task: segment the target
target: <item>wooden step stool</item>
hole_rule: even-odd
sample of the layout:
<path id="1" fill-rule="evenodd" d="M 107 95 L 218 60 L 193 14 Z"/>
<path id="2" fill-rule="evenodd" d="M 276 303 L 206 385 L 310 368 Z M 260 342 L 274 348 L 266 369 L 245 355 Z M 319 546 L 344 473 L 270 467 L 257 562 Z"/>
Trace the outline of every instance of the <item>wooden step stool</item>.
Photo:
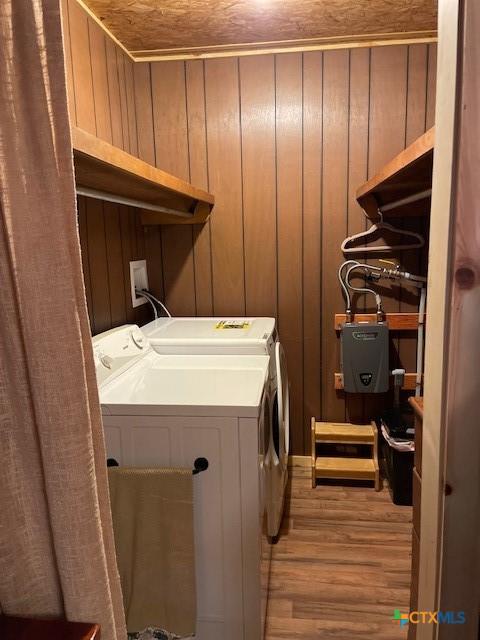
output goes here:
<path id="1" fill-rule="evenodd" d="M 312 487 L 315 488 L 317 479 L 370 480 L 374 482 L 376 492 L 380 490 L 380 483 L 378 459 L 378 432 L 375 424 L 365 425 L 359 425 L 344 423 L 338 423 L 316 422 L 315 418 L 311 420 L 312 471 Z M 316 444 L 326 444 L 349 445 L 367 445 L 371 447 L 371 458 L 331 457 L 316 456 Z"/>

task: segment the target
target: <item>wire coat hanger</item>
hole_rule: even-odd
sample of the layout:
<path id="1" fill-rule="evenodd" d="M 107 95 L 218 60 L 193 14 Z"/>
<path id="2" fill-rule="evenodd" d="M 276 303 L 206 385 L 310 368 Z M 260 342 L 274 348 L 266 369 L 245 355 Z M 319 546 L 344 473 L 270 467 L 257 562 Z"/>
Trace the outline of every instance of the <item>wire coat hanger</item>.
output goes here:
<path id="1" fill-rule="evenodd" d="M 384 222 L 381 210 L 379 208 L 378 213 L 380 221 L 373 223 L 371 227 L 366 231 L 345 238 L 341 245 L 341 249 L 344 254 L 363 253 L 383 253 L 393 251 L 416 249 L 422 248 L 425 243 L 423 236 L 418 233 L 401 229 L 394 226 L 388 223 Z M 398 235 L 416 239 L 416 241 L 409 244 L 389 245 L 382 245 L 367 247 L 364 246 L 352 247 L 347 246 L 352 242 L 371 237 L 375 232 L 385 230 Z"/>

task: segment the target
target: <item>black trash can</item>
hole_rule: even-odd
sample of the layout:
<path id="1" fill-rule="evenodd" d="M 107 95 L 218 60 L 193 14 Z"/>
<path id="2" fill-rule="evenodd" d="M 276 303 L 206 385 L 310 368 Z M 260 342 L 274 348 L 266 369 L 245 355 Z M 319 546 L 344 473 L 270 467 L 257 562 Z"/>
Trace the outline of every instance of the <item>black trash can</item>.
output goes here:
<path id="1" fill-rule="evenodd" d="M 414 453 L 409 451 L 399 451 L 392 446 L 383 438 L 383 450 L 385 462 L 385 472 L 388 480 L 390 491 L 394 504 L 399 505 L 412 505 L 413 472 L 414 460 Z"/>

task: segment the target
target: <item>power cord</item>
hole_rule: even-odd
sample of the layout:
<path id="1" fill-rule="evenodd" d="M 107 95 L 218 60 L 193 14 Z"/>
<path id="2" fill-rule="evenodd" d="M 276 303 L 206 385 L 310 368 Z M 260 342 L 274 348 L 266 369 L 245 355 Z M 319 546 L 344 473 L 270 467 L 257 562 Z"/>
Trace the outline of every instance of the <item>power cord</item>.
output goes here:
<path id="1" fill-rule="evenodd" d="M 145 289 L 135 289 L 135 290 L 137 294 L 142 296 L 146 299 L 151 303 L 155 310 L 155 319 L 159 318 L 158 317 L 158 313 L 153 302 L 153 301 L 157 303 L 163 310 L 167 316 L 171 318 L 171 314 L 164 304 L 159 300 L 149 291 Z"/>

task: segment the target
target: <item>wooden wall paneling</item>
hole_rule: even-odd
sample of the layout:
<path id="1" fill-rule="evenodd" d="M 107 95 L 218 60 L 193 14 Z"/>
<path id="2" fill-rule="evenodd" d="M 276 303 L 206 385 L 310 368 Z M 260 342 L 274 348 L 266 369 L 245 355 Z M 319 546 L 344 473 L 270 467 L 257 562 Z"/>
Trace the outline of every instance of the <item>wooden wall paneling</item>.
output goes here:
<path id="1" fill-rule="evenodd" d="M 126 206 L 125 211 L 125 215 L 128 216 L 129 232 L 129 237 L 131 256 L 131 260 L 138 260 L 142 257 L 139 252 L 138 245 L 137 227 L 136 224 L 137 210 L 129 206 Z"/>
<path id="2" fill-rule="evenodd" d="M 322 389 L 323 420 L 343 421 L 345 417 L 345 398 L 333 390 L 335 371 L 339 371 L 339 348 L 333 325 L 334 314 L 344 309 L 344 302 L 335 272 L 343 260 L 340 246 L 347 233 L 347 194 L 349 123 L 349 51 L 332 51 L 324 53 L 323 124 L 324 131 L 323 158 L 322 231 L 322 364 L 323 368 Z"/>
<path id="3" fill-rule="evenodd" d="M 204 61 L 186 61 L 187 118 L 189 139 L 190 179 L 193 185 L 209 191 L 206 127 Z M 210 219 L 206 224 L 193 226 L 194 263 L 196 302 L 196 311 L 198 316 L 209 316 L 213 314 L 213 292 L 211 246 L 211 232 Z"/>
<path id="4" fill-rule="evenodd" d="M 72 124 L 76 125 L 76 111 L 72 61 L 70 35 L 70 30 L 68 4 L 68 0 L 61 0 L 62 29 L 64 42 L 65 65 L 68 99 L 69 117 Z"/>
<path id="5" fill-rule="evenodd" d="M 405 148 L 405 123 L 406 119 L 408 46 L 398 45 L 387 47 L 381 52 L 375 48 L 371 48 L 371 87 L 369 165 L 369 177 L 375 175 L 380 167 Z"/>
<path id="6" fill-rule="evenodd" d="M 156 63 L 152 64 L 152 91 L 156 157 L 156 166 L 188 181 L 190 178 L 188 129 L 186 107 L 185 65 L 183 61 L 170 63 Z M 167 225 L 162 230 L 163 271 L 166 303 L 173 315 L 196 315 L 192 228 L 186 225 Z"/>
<path id="7" fill-rule="evenodd" d="M 133 68 L 134 76 L 134 90 L 138 145 L 138 156 L 143 160 L 153 165 L 156 165 L 153 113 L 152 89 L 151 84 L 151 68 L 149 63 L 136 63 Z M 155 296 L 162 300 L 164 299 L 163 268 L 162 259 L 162 226 L 149 226 L 144 228 L 145 258 L 146 256 L 150 290 Z"/>
<path id="8" fill-rule="evenodd" d="M 425 132 L 426 120 L 427 84 L 428 58 L 428 45 L 422 44 L 408 46 L 408 67 L 407 90 L 407 112 L 406 125 L 405 146 L 408 146 Z"/>
<path id="9" fill-rule="evenodd" d="M 129 261 L 147 258 L 147 251 L 143 229 L 136 209 L 85 197 L 78 197 L 79 229 L 84 277 L 92 333 L 96 334 L 127 322 L 142 324 L 154 318 L 149 304 L 133 309 L 131 302 Z M 161 279 L 161 252 L 158 248 L 149 264 L 149 276 L 155 288 L 154 292 L 162 296 Z M 153 228 L 155 237 L 159 248 L 159 237 L 157 228 Z"/>
<path id="10" fill-rule="evenodd" d="M 131 149 L 129 124 L 128 115 L 127 92 L 125 69 L 125 54 L 116 46 L 116 63 L 119 87 L 120 99 L 120 108 L 122 128 L 123 143 L 122 146 L 123 150 L 129 153 Z"/>
<path id="11" fill-rule="evenodd" d="M 347 215 L 347 236 L 362 232 L 369 226 L 363 211 L 357 202 L 355 195 L 357 186 L 367 180 L 368 167 L 369 111 L 370 107 L 369 96 L 370 72 L 370 51 L 366 49 L 355 49 L 350 51 L 349 119 L 348 150 L 348 192 Z M 363 422 L 368 418 L 365 414 L 365 397 L 361 394 L 345 394 L 346 418 L 352 422 Z M 353 294 L 354 309 L 363 310 L 366 306 L 366 294 Z M 362 278 L 352 278 L 351 282 L 361 287 L 364 282 Z M 337 339 L 337 350 L 341 347 Z M 356 256 L 361 260 L 363 256 Z M 342 254 L 341 261 L 345 259 Z"/>
<path id="12" fill-rule="evenodd" d="M 142 225 L 140 217 L 138 214 L 138 209 L 132 208 L 132 212 L 135 223 L 135 229 L 136 241 L 137 253 L 143 257 L 145 254 L 145 249 L 146 245 L 145 240 L 144 226 Z"/>
<path id="13" fill-rule="evenodd" d="M 182 60 L 169 63 L 155 63 L 151 64 L 153 111 L 156 158 L 157 167 L 167 171 L 185 180 L 189 180 L 189 159 L 185 83 L 185 65 Z"/>
<path id="14" fill-rule="evenodd" d="M 91 328 L 93 329 L 93 314 L 91 288 L 90 261 L 89 262 L 88 241 L 86 209 L 86 205 L 87 199 L 81 196 L 77 198 L 78 223 L 79 235 L 81 250 L 82 265 L 86 298 Z"/>
<path id="15" fill-rule="evenodd" d="M 275 152 L 275 65 L 273 56 L 260 56 L 255 58 L 246 57 L 239 60 L 241 110 L 243 203 L 245 278 L 245 303 L 247 316 L 277 316 L 276 222 L 276 175 Z"/>
<path id="16" fill-rule="evenodd" d="M 205 61 L 205 77 L 209 187 L 216 197 L 215 212 L 211 219 L 212 244 L 213 294 L 214 314 L 219 315 L 243 315 L 245 310 L 244 252 L 243 241 L 241 153 L 238 68 L 238 61 L 234 58 L 209 60 Z"/>
<path id="17" fill-rule="evenodd" d="M 163 271 L 162 251 L 161 230 L 161 226 L 147 226 L 145 229 L 145 255 L 147 262 L 147 269 L 150 289 L 154 295 L 163 301 L 165 296 L 164 294 Z"/>
<path id="18" fill-rule="evenodd" d="M 137 130 L 138 148 L 138 157 L 148 163 L 155 166 L 155 147 L 153 121 L 153 106 L 151 90 L 150 64 L 146 63 L 137 63 L 133 65 L 134 88 L 135 114 Z"/>
<path id="19" fill-rule="evenodd" d="M 161 236 L 162 240 L 163 272 L 165 291 L 165 301 L 171 313 L 178 316 L 196 316 L 196 308 L 195 276 L 193 258 L 193 231 L 191 225 L 167 225 L 162 228 Z"/>
<path id="20" fill-rule="evenodd" d="M 308 52 L 303 54 L 303 243 L 303 383 L 304 409 L 303 425 L 304 450 L 308 448 L 308 434 L 310 427 L 310 420 L 313 415 L 319 420 L 322 414 L 321 399 L 322 378 L 321 373 L 321 239 L 322 145 L 323 139 L 322 122 L 323 100 L 323 54 L 319 52 Z"/>
<path id="21" fill-rule="evenodd" d="M 382 165 L 404 149 L 405 143 L 407 95 L 408 47 L 403 45 L 388 47 L 380 56 L 374 47 L 371 51 L 370 119 L 369 162 L 369 178 L 376 174 Z M 376 289 L 382 297 L 383 307 L 386 312 L 399 312 L 402 285 L 384 280 Z M 365 402 L 367 418 L 382 410 L 389 401 L 388 395 L 368 396 Z M 390 338 L 390 369 L 399 366 L 399 338 Z M 397 262 L 401 261 L 400 252 L 385 254 L 385 259 Z M 369 296 L 369 311 L 374 309 L 373 298 Z"/>
<path id="22" fill-rule="evenodd" d="M 123 276 L 126 306 L 126 322 L 131 323 L 136 322 L 136 312 L 132 305 L 131 300 L 130 271 L 130 261 L 136 260 L 135 251 L 135 246 L 132 240 L 132 228 L 130 216 L 130 208 L 124 205 L 118 205 L 120 224 L 121 243 L 123 264 Z"/>
<path id="23" fill-rule="evenodd" d="M 375 174 L 381 166 L 404 148 L 405 144 L 405 119 L 407 92 L 407 81 L 408 47 L 404 45 L 388 47 L 380 52 L 375 48 L 371 48 L 371 109 L 370 126 L 372 141 L 369 157 L 369 176 Z M 390 136 L 384 135 L 390 132 Z"/>
<path id="24" fill-rule="evenodd" d="M 142 224 L 138 209 L 131 209 L 134 222 L 135 222 L 136 248 L 138 259 L 147 259 L 147 274 L 148 272 L 148 256 L 146 250 L 145 228 Z M 137 323 L 141 325 L 154 319 L 153 312 L 150 305 L 144 305 L 138 309 L 137 318 Z M 160 316 L 162 314 L 161 309 L 157 310 Z"/>
<path id="25" fill-rule="evenodd" d="M 76 122 L 77 126 L 95 135 L 96 129 L 92 74 L 88 22 L 89 18 L 85 12 L 75 0 L 69 0 L 68 7 L 71 52 L 76 108 Z"/>
<path id="26" fill-rule="evenodd" d="M 119 207 L 115 203 L 103 202 L 106 247 L 107 257 L 107 268 L 109 286 L 110 298 L 111 322 L 112 326 L 118 326 L 126 322 L 127 317 L 126 310 L 127 301 L 130 305 L 130 297 L 126 298 L 126 293 L 124 283 L 124 270 L 122 250 Z"/>
<path id="27" fill-rule="evenodd" d="M 277 251 L 278 277 L 278 322 L 280 338 L 284 346 L 288 362 L 290 385 L 290 398 L 291 450 L 292 454 L 302 453 L 305 449 L 303 422 L 303 303 L 302 259 L 303 249 L 303 204 L 302 181 L 303 162 L 302 143 L 302 105 L 303 83 L 302 55 L 295 53 L 276 55 L 276 130 L 277 152 Z"/>
<path id="28" fill-rule="evenodd" d="M 138 209 L 131 207 L 126 207 L 128 215 L 130 230 L 130 240 L 132 255 L 132 260 L 141 260 L 146 258 L 146 249 L 145 244 L 144 229 L 138 214 Z M 134 308 L 134 313 L 135 323 L 140 326 L 154 319 L 154 314 L 150 303 Z M 148 263 L 147 265 L 147 273 L 148 271 Z"/>
<path id="29" fill-rule="evenodd" d="M 368 178 L 372 177 L 386 162 L 405 148 L 406 115 L 407 105 L 407 81 L 408 47 L 401 45 L 388 47 L 380 54 L 374 47 L 371 51 L 370 129 Z M 399 312 L 399 286 L 395 283 L 391 284 L 384 281 L 381 286 L 377 288 L 381 293 L 385 311 Z M 394 261 L 399 260 L 401 256 L 389 253 L 386 258 Z M 368 303 L 373 304 L 371 298 Z"/>
<path id="30" fill-rule="evenodd" d="M 90 275 L 93 323 L 93 332 L 97 334 L 110 328 L 112 324 L 110 305 L 110 293 L 108 275 L 108 265 L 103 207 L 103 201 L 88 198 L 86 202 L 86 211 L 88 246 L 88 256 L 90 267 Z"/>
<path id="31" fill-rule="evenodd" d="M 123 130 L 121 106 L 121 101 L 119 80 L 117 60 L 116 47 L 115 43 L 109 38 L 106 38 L 106 45 L 107 75 L 110 112 L 111 116 L 112 138 L 112 144 L 120 148 L 124 148 Z"/>
<path id="32" fill-rule="evenodd" d="M 186 100 L 187 106 L 187 120 L 189 139 L 189 150 L 190 178 L 193 185 L 203 189 L 208 189 L 208 177 L 206 131 L 205 94 L 205 86 L 204 63 L 201 59 L 194 61 L 186 61 L 185 66 Z"/>
<path id="33" fill-rule="evenodd" d="M 138 157 L 138 143 L 137 124 L 136 113 L 135 94 L 133 62 L 124 56 L 124 65 L 126 89 L 128 124 L 130 145 L 130 153 L 133 155 Z M 153 130 L 151 133 L 153 137 Z"/>
<path id="34" fill-rule="evenodd" d="M 106 46 L 106 37 L 103 31 L 93 20 L 89 19 L 88 22 L 92 75 L 95 112 L 96 130 L 96 135 L 103 140 L 112 143 L 112 131 L 110 107 L 108 88 Z"/>
<path id="35" fill-rule="evenodd" d="M 109 275 L 111 286 L 116 282 L 116 287 L 123 290 L 125 305 L 123 314 L 119 307 L 122 297 L 122 291 L 115 292 L 115 303 L 117 311 L 115 322 L 113 318 L 113 308 L 111 326 L 117 326 L 124 322 L 142 324 L 152 319 L 153 317 L 150 305 L 145 304 L 139 307 L 133 308 L 131 300 L 130 275 L 130 261 L 144 259 L 146 255 L 144 246 L 139 245 L 138 240 L 137 228 L 140 224 L 137 210 L 124 205 L 113 205 L 113 209 L 119 215 L 117 220 L 115 213 L 111 213 L 112 218 L 108 221 L 109 229 L 113 232 L 107 240 L 108 251 L 116 262 L 112 271 Z M 118 219 L 118 228 L 114 228 Z M 121 254 L 121 264 L 118 260 Z M 107 220 L 105 224 L 107 230 Z M 105 207 L 109 206 L 105 203 Z"/>
<path id="36" fill-rule="evenodd" d="M 432 127 L 435 123 L 436 84 L 437 74 L 437 47 L 435 43 L 428 46 L 428 67 L 427 90 L 427 98 L 426 121 L 425 129 L 427 130 Z"/>
<path id="37" fill-rule="evenodd" d="M 407 146 L 425 132 L 427 97 L 427 77 L 428 49 L 427 45 L 409 45 L 408 50 L 407 100 L 405 136 L 405 146 Z M 398 342 L 399 364 L 409 372 L 416 372 L 416 364 L 417 334 L 413 332 L 400 337 Z M 419 296 L 419 289 L 404 284 L 400 291 L 400 312 L 418 312 Z M 422 257 L 424 250 L 403 252 L 400 258 L 402 267 L 411 273 L 420 273 L 422 269 Z M 404 229 L 422 233 L 424 225 L 422 219 L 413 217 L 407 217 L 401 222 Z"/>

